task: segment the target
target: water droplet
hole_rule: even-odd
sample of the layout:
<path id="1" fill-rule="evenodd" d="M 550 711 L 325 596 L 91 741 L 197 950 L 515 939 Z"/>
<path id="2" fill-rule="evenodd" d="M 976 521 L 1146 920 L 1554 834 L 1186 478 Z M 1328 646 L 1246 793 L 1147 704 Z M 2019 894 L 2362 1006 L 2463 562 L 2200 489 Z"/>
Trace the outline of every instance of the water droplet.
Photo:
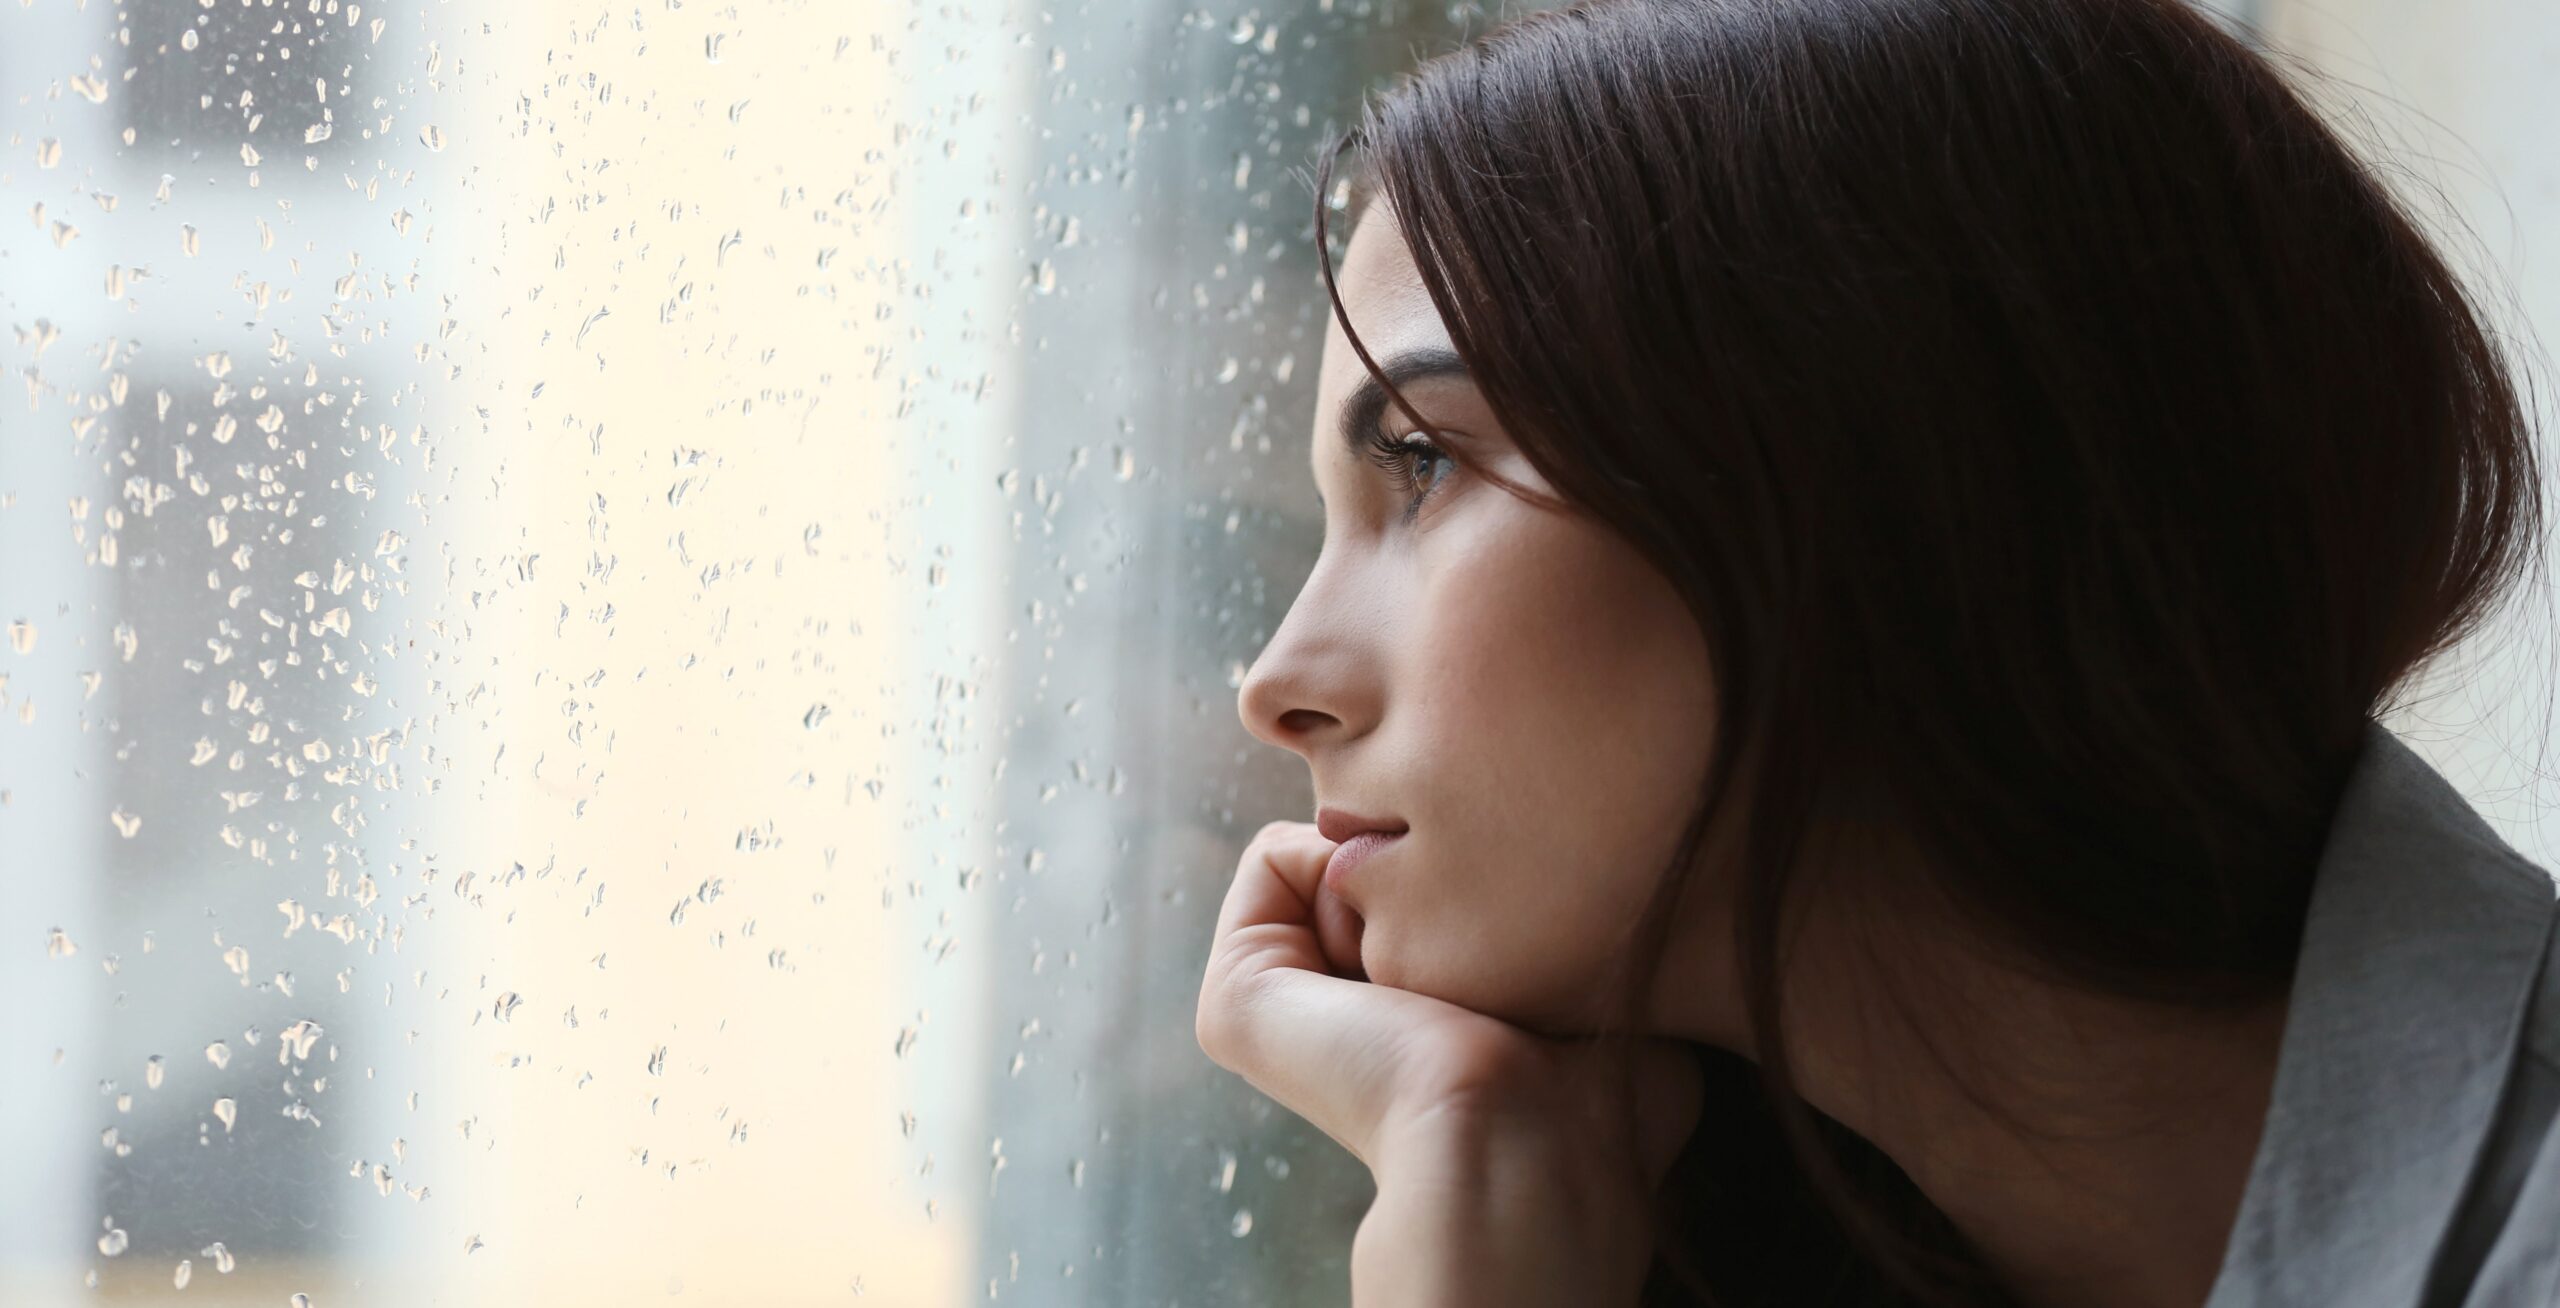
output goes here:
<path id="1" fill-rule="evenodd" d="M 333 124 L 327 121 L 314 122 L 306 128 L 304 139 L 305 144 L 316 144 L 329 139 L 333 132 Z"/>
<path id="2" fill-rule="evenodd" d="M 233 1129 L 237 1118 L 237 1107 L 235 1099 L 228 1097 L 215 1099 L 212 1108 L 213 1114 L 223 1125 L 227 1134 Z"/>
<path id="3" fill-rule="evenodd" d="M 217 1273 L 230 1274 L 236 1267 L 236 1259 L 222 1242 L 217 1241 L 200 1250 L 200 1256 L 212 1257 Z"/>
<path id="4" fill-rule="evenodd" d="M 655 1048 L 646 1062 L 646 1070 L 650 1076 L 662 1076 L 668 1049 L 663 1045 Z"/>
<path id="5" fill-rule="evenodd" d="M 1258 33 L 1258 27 L 1252 16 L 1239 16 L 1227 35 L 1231 44 L 1241 45 L 1251 42 Z"/>
<path id="6" fill-rule="evenodd" d="M 10 645 L 17 654 L 30 654 L 35 646 L 37 638 L 37 628 L 28 620 L 20 619 L 12 622 L 8 629 Z"/>
<path id="7" fill-rule="evenodd" d="M 109 1257 L 120 1256 L 129 1246 L 129 1235 L 123 1228 L 110 1228 L 98 1238 L 96 1244 L 102 1255 Z"/>
<path id="8" fill-rule="evenodd" d="M 60 927 L 52 928 L 48 936 L 47 949 L 48 957 L 59 958 L 71 956 L 77 952 L 77 946 Z"/>
<path id="9" fill-rule="evenodd" d="M 439 152 L 445 148 L 446 135 L 439 126 L 427 125 L 420 134 L 420 141 L 428 150 Z"/>
<path id="10" fill-rule="evenodd" d="M 289 1047 L 292 1057 L 297 1060 L 308 1060 L 317 1041 L 323 1033 L 323 1027 L 315 1021 L 303 1018 L 287 1028 L 280 1034 L 279 1062 Z"/>
<path id="11" fill-rule="evenodd" d="M 254 167 L 258 166 L 260 162 L 260 155 L 251 144 L 244 142 L 241 146 L 240 153 L 241 161 L 245 166 Z"/>
<path id="12" fill-rule="evenodd" d="M 181 224 L 181 245 L 183 254 L 189 257 L 195 257 L 200 252 L 200 241 L 198 229 L 193 224 Z"/>
<path id="13" fill-rule="evenodd" d="M 814 730 L 830 715 L 831 709 L 827 704 L 819 703 L 811 706 L 803 716 L 803 728 Z"/>
<path id="14" fill-rule="evenodd" d="M 224 961 L 236 974 L 245 978 L 249 965 L 248 953 L 243 946 L 231 946 L 222 956 Z"/>
<path id="15" fill-rule="evenodd" d="M 520 1005 L 520 997 L 516 992 L 510 991 L 501 994 L 493 1003 L 492 1016 L 500 1021 L 510 1021 L 513 1013 Z"/>
<path id="16" fill-rule="evenodd" d="M 707 62 L 720 63 L 721 53 L 721 46 L 725 38 L 725 34 L 715 33 L 706 36 L 705 43 L 705 51 Z"/>
<path id="17" fill-rule="evenodd" d="M 475 1233 L 467 1237 L 463 1247 L 463 1253 L 468 1254 L 476 1251 L 485 1246 L 481 1238 Z"/>
<path id="18" fill-rule="evenodd" d="M 313 1301 L 307 1293 L 297 1292 L 289 1297 L 288 1308 L 313 1308 Z"/>
<path id="19" fill-rule="evenodd" d="M 139 815 L 126 813 L 120 805 L 109 814 L 110 820 L 122 837 L 130 839 L 137 835 L 141 820 Z"/>
<path id="20" fill-rule="evenodd" d="M 165 1060 L 162 1056 L 154 1054 L 146 1060 L 145 1077 L 147 1087 L 155 1090 L 161 1087 L 165 1079 Z"/>
<path id="21" fill-rule="evenodd" d="M 192 1264 L 190 1260 L 182 1259 L 176 1266 L 173 1278 L 173 1287 L 182 1290 L 186 1288 L 192 1277 Z"/>
<path id="22" fill-rule="evenodd" d="M 1232 1218 L 1231 1227 L 1232 1235 L 1239 1238 L 1247 1236 L 1252 1231 L 1253 1219 L 1250 1209 L 1239 1209 Z"/>
<path id="23" fill-rule="evenodd" d="M 183 31 L 179 42 L 182 50 L 193 52 L 199 47 L 200 39 L 198 31 L 192 27 Z"/>
<path id="24" fill-rule="evenodd" d="M 94 104 L 103 104 L 108 94 L 108 85 L 103 79 L 93 74 L 73 75 L 69 80 L 70 87 Z"/>
<path id="25" fill-rule="evenodd" d="M 218 1070 L 227 1068 L 232 1055 L 225 1042 L 218 1040 L 206 1046 L 204 1053 L 209 1062 Z"/>
<path id="26" fill-rule="evenodd" d="M 50 169 L 59 165 L 61 154 L 61 144 L 58 138 L 47 137 L 39 142 L 35 153 L 39 168 Z"/>

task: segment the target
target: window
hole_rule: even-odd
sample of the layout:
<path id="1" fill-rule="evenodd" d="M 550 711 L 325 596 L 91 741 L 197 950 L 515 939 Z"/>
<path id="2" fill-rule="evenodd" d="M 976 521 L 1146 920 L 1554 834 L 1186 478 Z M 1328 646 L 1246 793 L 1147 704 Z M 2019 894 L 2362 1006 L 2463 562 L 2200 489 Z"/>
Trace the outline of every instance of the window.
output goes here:
<path id="1" fill-rule="evenodd" d="M 1240 731 L 1233 682 L 1285 610 L 1316 548 L 1304 448 L 1326 315 L 1301 167 L 1368 86 L 1490 20 L 1476 7 L 1342 0 L 1285 5 L 391 5 L 332 0 L 37 1 L 0 14 L 5 198 L 11 369 L 26 391 L 0 449 L 0 891 L 22 943 L 6 951 L 0 1142 L 21 1180 L 0 1190 L 0 1301 L 85 1302 L 93 1293 L 318 1305 L 462 1302 L 1314 1303 L 1339 1294 L 1368 1179 L 1356 1161 L 1199 1054 L 1190 1015 L 1216 903 L 1253 828 L 1310 807 L 1305 774 Z"/>

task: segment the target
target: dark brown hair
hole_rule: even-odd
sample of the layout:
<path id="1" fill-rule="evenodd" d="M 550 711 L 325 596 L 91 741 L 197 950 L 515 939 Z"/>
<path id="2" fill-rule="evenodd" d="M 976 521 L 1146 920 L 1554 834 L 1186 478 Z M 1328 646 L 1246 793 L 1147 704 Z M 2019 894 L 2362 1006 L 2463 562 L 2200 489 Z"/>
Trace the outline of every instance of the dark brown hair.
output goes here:
<path id="1" fill-rule="evenodd" d="M 1612 990 L 1618 1027 L 1635 1024 L 1682 886 L 1713 832 L 1740 881 L 1735 946 L 1760 1057 L 1701 1050 L 1711 1102 L 1663 1194 L 1649 1304 L 2006 1303 L 1956 1232 L 1880 1151 L 1797 1098 L 1779 1026 L 1778 939 L 1821 839 L 1854 823 L 1898 832 L 1920 856 L 1925 886 L 2058 983 L 2202 1011 L 2266 1000 L 2288 987 L 2316 862 L 2363 726 L 2420 667 L 2478 627 L 2514 576 L 2540 563 L 2540 481 L 2524 405 L 2493 334 L 2416 221 L 2268 61 L 2180 0 L 1593 0 L 1517 19 L 1413 71 L 1318 156 L 1316 234 L 1334 310 L 1349 333 L 1326 245 L 1334 156 L 1358 145 L 1360 191 L 1384 198 L 1456 347 L 1508 434 L 1569 506 L 1620 531 L 1678 588 L 1706 636 L 1720 702 L 1711 776 Z"/>

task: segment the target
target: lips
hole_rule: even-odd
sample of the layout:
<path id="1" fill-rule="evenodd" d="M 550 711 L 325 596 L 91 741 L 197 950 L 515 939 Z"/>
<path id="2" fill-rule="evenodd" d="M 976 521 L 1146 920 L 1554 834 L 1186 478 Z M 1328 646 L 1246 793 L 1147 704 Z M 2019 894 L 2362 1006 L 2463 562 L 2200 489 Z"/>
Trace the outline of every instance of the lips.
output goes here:
<path id="1" fill-rule="evenodd" d="M 1362 863 L 1379 851 L 1401 839 L 1404 833 L 1367 830 L 1353 835 L 1339 844 L 1328 859 L 1323 875 L 1323 882 L 1328 886 L 1338 886 Z"/>
<path id="2" fill-rule="evenodd" d="M 1406 822 L 1390 817 L 1372 817 L 1327 806 L 1319 808 L 1316 814 L 1316 827 L 1325 839 L 1338 843 L 1346 842 L 1359 833 L 1372 830 L 1399 834 L 1408 828 Z"/>

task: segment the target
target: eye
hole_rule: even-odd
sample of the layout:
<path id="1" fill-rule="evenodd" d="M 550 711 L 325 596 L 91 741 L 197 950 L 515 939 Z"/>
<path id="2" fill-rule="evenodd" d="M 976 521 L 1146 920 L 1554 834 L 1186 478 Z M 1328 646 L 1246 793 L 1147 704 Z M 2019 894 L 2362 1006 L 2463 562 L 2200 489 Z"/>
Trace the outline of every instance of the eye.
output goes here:
<path id="1" fill-rule="evenodd" d="M 1400 436 L 1381 431 L 1372 435 L 1369 442 L 1369 459 L 1387 472 L 1391 482 L 1407 499 L 1404 514 L 1405 521 L 1412 521 L 1422 504 L 1446 479 L 1455 461 L 1426 436 L 1416 432 Z M 1417 463 L 1430 469 L 1426 474 Z"/>

